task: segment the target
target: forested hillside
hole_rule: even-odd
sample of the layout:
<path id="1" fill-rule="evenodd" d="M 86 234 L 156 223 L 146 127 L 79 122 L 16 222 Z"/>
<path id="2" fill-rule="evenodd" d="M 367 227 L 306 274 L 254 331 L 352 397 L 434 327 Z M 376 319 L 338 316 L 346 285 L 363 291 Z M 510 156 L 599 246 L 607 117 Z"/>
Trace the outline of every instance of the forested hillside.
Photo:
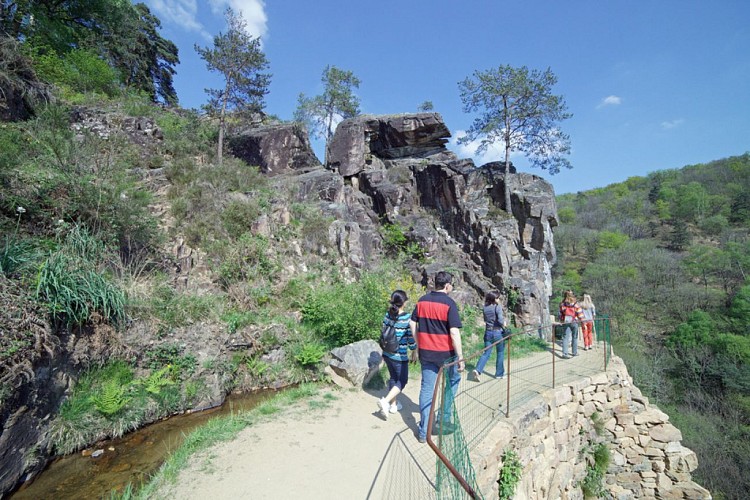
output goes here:
<path id="1" fill-rule="evenodd" d="M 677 169 L 661 171 L 595 190 L 557 196 L 561 225 L 555 232 L 559 260 L 555 270 L 556 291 L 568 288 L 592 295 L 599 313 L 610 314 L 617 323 L 616 353 L 624 359 L 639 388 L 670 415 L 672 421 L 683 431 L 684 444 L 697 452 L 700 464 L 694 476 L 718 498 L 745 498 L 750 482 L 750 319 L 750 154 Z"/>

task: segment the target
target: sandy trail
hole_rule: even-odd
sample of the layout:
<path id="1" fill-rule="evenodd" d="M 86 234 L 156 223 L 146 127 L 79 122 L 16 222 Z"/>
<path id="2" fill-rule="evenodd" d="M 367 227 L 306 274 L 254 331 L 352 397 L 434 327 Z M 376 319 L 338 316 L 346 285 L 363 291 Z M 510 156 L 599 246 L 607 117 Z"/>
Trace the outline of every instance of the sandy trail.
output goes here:
<path id="1" fill-rule="evenodd" d="M 414 435 L 419 417 L 418 406 L 419 374 L 398 397 L 403 406 L 401 411 L 384 420 L 378 411 L 377 402 L 386 390 L 369 393 L 359 389 L 326 389 L 312 399 L 314 405 L 304 402 L 277 418 L 255 424 L 243 430 L 235 440 L 217 445 L 192 457 L 188 465 L 179 475 L 175 483 L 162 488 L 158 498 L 203 499 L 352 499 L 377 498 L 382 485 L 377 480 L 380 466 L 392 441 L 397 434 L 405 441 L 411 441 L 420 455 L 431 453 L 427 445 L 417 443 Z M 326 406 L 318 408 L 320 402 L 329 402 Z"/>

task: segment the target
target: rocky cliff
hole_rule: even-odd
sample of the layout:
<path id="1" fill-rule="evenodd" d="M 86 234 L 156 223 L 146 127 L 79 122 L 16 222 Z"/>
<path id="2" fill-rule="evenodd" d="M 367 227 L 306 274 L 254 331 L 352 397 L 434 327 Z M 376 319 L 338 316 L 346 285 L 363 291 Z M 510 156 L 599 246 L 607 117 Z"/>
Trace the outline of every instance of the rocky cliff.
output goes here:
<path id="1" fill-rule="evenodd" d="M 461 283 L 459 299 L 477 304 L 490 289 L 517 290 L 520 294 L 514 311 L 519 326 L 537 324 L 548 317 L 548 301 L 551 294 L 551 267 L 556 259 L 552 229 L 558 222 L 552 186 L 536 175 L 511 173 L 506 177 L 497 163 L 477 167 L 472 160 L 458 158 L 445 147 L 450 133 L 437 112 L 405 115 L 361 116 L 341 122 L 331 142 L 326 170 L 305 174 L 327 179 L 320 197 L 334 203 L 324 208 L 338 220 L 332 231 L 341 252 L 342 261 L 356 267 L 366 266 L 382 242 L 378 229 L 382 224 L 395 224 L 406 229 L 408 239 L 421 247 L 426 257 L 424 264 L 415 268 L 423 283 L 439 268 L 455 270 Z M 505 182 L 510 186 L 512 207 L 505 207 L 503 195 Z M 332 184 L 337 186 L 333 193 L 329 190 Z"/>
<path id="2" fill-rule="evenodd" d="M 251 223 L 252 231 L 278 243 L 272 250 L 284 261 L 284 279 L 303 273 L 311 262 L 335 263 L 343 274 L 353 277 L 379 263 L 388 249 L 382 230 L 384 223 L 399 227 L 418 254 L 408 265 L 413 277 L 427 286 L 434 272 L 446 268 L 457 276 L 457 301 L 479 305 L 485 292 L 495 288 L 520 292 L 513 312 L 519 325 L 535 324 L 547 317 L 551 286 L 550 267 L 556 261 L 551 229 L 557 224 L 554 192 L 549 184 L 535 175 L 512 173 L 506 178 L 494 164 L 476 167 L 471 160 L 458 158 L 444 146 L 451 134 L 437 112 L 405 115 L 363 116 L 341 122 L 331 143 L 327 165 L 316 160 L 303 129 L 293 123 L 249 128 L 228 138 L 230 150 L 268 176 L 276 193 L 271 211 Z M 52 325 L 37 324 L 38 348 L 35 357 L 18 364 L 20 372 L 8 380 L 0 411 L 0 492 L 10 491 L 19 481 L 41 471 L 52 451 L 48 433 L 60 405 L 82 371 L 92 364 L 123 356 L 139 364 L 145 349 L 159 345 L 165 336 L 155 327 L 137 319 L 121 332 L 102 324 L 71 333 L 52 330 Z M 154 121 L 77 107 L 71 114 L 71 128 L 78 134 L 95 134 L 104 140 L 119 134 L 141 149 L 142 166 L 134 172 L 155 195 L 154 211 L 167 227 L 170 223 L 166 197 L 169 181 L 160 162 L 150 161 L 153 155 L 161 154 L 163 135 Z M 183 347 L 196 356 L 197 376 L 206 384 L 206 394 L 196 408 L 221 403 L 228 387 L 225 374 L 217 371 L 239 348 L 270 363 L 284 356 L 283 347 L 269 352 L 254 352 L 259 331 L 229 337 L 224 326 L 201 323 L 167 332 L 168 341 Z M 168 229 L 173 239 L 165 244 L 163 270 L 171 272 L 175 289 L 202 292 L 217 287 L 201 249 L 188 247 L 173 226 Z M 273 232 L 290 224 L 291 203 L 301 200 L 318 206 L 326 223 L 312 246 L 274 236 Z M 503 206 L 505 182 L 511 186 L 512 207 Z M 274 335 L 283 340 L 283 324 Z"/>

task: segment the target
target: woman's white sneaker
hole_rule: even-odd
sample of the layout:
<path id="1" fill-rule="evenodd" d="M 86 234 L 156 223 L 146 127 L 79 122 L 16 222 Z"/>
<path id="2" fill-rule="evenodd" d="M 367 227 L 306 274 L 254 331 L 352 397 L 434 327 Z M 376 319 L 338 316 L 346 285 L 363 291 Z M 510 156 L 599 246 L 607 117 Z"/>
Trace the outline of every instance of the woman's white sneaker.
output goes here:
<path id="1" fill-rule="evenodd" d="M 378 402 L 378 406 L 383 417 L 383 418 L 387 420 L 390 410 L 390 404 L 387 402 L 385 398 L 381 398 Z"/>

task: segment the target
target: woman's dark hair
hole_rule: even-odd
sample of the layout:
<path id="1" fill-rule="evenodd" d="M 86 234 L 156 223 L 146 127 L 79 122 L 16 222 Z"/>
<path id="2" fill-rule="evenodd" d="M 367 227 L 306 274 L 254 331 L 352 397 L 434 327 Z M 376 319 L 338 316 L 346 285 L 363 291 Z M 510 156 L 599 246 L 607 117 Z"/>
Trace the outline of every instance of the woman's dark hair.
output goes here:
<path id="1" fill-rule="evenodd" d="M 485 306 L 492 305 L 494 304 L 497 299 L 500 295 L 498 291 L 489 291 L 485 296 Z"/>
<path id="2" fill-rule="evenodd" d="M 390 299 L 390 305 L 388 313 L 391 318 L 397 318 L 399 309 L 408 301 L 408 297 L 405 291 L 401 290 L 396 290 L 392 292 Z"/>

